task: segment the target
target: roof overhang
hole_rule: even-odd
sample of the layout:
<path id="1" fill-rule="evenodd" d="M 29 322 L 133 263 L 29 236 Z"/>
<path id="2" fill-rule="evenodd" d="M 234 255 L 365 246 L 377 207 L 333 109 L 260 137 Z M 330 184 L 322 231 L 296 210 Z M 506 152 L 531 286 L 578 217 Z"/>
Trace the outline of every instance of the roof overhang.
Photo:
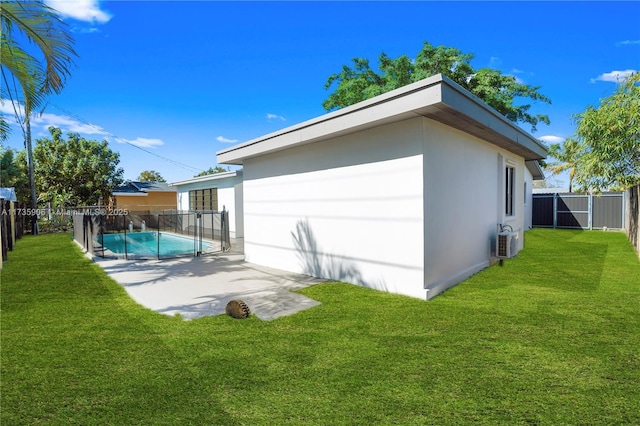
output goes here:
<path id="1" fill-rule="evenodd" d="M 480 138 L 521 156 L 526 160 L 538 160 L 546 157 L 546 149 L 539 141 L 462 87 L 445 76 L 439 74 L 420 81 L 341 109 L 304 122 L 217 152 L 218 163 L 242 165 L 245 159 L 293 147 L 346 135 L 382 125 L 422 116 L 435 120 Z"/>
<path id="2" fill-rule="evenodd" d="M 214 181 L 222 179 L 231 178 L 237 176 L 242 176 L 242 170 L 237 170 L 235 171 L 231 171 L 212 174 L 198 177 L 186 180 L 175 182 L 168 184 L 171 186 L 177 186 L 195 183 L 204 182 Z"/>
<path id="3" fill-rule="evenodd" d="M 543 170 L 540 164 L 537 160 L 528 160 L 524 162 L 531 175 L 532 173 L 533 180 L 544 180 L 545 178 Z"/>

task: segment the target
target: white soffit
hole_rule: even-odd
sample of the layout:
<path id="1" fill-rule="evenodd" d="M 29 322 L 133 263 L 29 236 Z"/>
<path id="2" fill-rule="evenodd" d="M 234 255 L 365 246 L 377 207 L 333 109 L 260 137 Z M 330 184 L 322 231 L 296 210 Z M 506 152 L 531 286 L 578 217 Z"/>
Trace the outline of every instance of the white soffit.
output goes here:
<path id="1" fill-rule="evenodd" d="M 466 90 L 445 76 L 439 74 L 420 81 L 310 120 L 217 152 L 218 163 L 242 165 L 244 159 L 344 135 L 390 123 L 421 116 L 430 118 L 480 138 L 522 156 L 527 160 L 546 158 L 546 149 L 537 140 Z"/>
<path id="2" fill-rule="evenodd" d="M 174 182 L 169 184 L 169 186 L 180 186 L 195 183 L 212 181 L 239 176 L 242 176 L 242 170 L 238 170 L 234 171 L 231 171 L 215 173 L 185 180 L 181 181 Z"/>
<path id="3" fill-rule="evenodd" d="M 527 168 L 532 175 L 533 180 L 544 180 L 545 178 L 543 170 L 540 164 L 537 160 L 529 160 L 525 162 L 525 164 Z"/>

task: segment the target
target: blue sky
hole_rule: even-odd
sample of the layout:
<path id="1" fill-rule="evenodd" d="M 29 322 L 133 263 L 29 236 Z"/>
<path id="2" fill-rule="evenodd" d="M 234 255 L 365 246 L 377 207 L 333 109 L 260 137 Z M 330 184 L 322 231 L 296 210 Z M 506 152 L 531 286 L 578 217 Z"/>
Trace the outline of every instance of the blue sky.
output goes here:
<path id="1" fill-rule="evenodd" d="M 616 76 L 640 69 L 640 2 L 293 2 L 139 1 L 52 0 L 46 2 L 59 11 L 73 32 L 78 57 L 62 94 L 51 96 L 45 114 L 33 121 L 34 138 L 46 136 L 49 124 L 97 140 L 108 139 L 112 149 L 120 153 L 126 178 L 135 180 L 142 170 L 155 169 L 169 182 L 189 179 L 200 171 L 216 165 L 216 151 L 326 113 L 320 105 L 330 92 L 323 88 L 328 77 L 356 57 L 369 58 L 373 66 L 382 50 L 392 58 L 404 54 L 414 58 L 426 40 L 432 44 L 450 46 L 475 55 L 473 67 L 494 67 L 536 87 L 553 101 L 552 105 L 534 104 L 532 112 L 550 115 L 551 125 L 540 125 L 534 136 L 550 142 L 559 142 L 574 132 L 572 116 L 614 92 Z M 17 126 L 5 145 L 20 150 L 24 142 Z M 562 176 L 552 180 L 558 184 L 565 183 Z M 1 111 L 9 111 L 6 101 Z"/>

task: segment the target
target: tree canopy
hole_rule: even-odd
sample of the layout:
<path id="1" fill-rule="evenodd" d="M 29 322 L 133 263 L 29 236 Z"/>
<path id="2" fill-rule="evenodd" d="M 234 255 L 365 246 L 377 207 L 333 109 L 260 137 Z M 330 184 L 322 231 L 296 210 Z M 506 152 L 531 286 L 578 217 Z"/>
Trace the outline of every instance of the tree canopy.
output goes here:
<path id="1" fill-rule="evenodd" d="M 640 183 L 640 73 L 636 73 L 620 83 L 612 95 L 601 100 L 598 107 L 588 106 L 583 113 L 573 115 L 577 126 L 574 136 L 565 140 L 562 144 L 552 144 L 549 149 L 549 155 L 559 161 L 549 163 L 548 170 L 555 174 L 567 170 L 571 171 L 570 182 L 575 182 L 581 191 L 596 192 L 614 189 L 624 189 Z"/>
<path id="2" fill-rule="evenodd" d="M 60 128 L 49 127 L 51 138 L 37 138 L 34 150 L 34 164 L 38 197 L 41 201 L 48 201 L 64 195 L 69 204 L 80 205 L 96 205 L 100 197 L 106 198 L 111 192 L 113 188 L 122 182 L 123 169 L 118 168 L 119 160 L 119 154 L 108 147 L 107 141 L 98 142 L 80 137 L 78 133 L 68 133 L 66 141 L 62 136 Z"/>
<path id="3" fill-rule="evenodd" d="M 619 84 L 615 92 L 610 96 L 601 100 L 598 107 L 588 106 L 585 111 L 575 116 L 577 125 L 576 136 L 580 142 L 583 150 L 580 168 L 576 181 L 589 190 L 600 191 L 607 188 L 615 187 L 623 189 L 640 183 L 640 73 L 635 73 L 627 79 Z"/>
<path id="4" fill-rule="evenodd" d="M 195 175 L 194 177 L 199 177 L 213 174 L 220 173 L 228 172 L 229 170 L 224 168 L 220 166 L 216 166 L 215 168 L 210 167 L 210 168 Z"/>
<path id="5" fill-rule="evenodd" d="M 19 201 L 23 202 L 29 199 L 30 195 L 27 163 L 26 154 L 24 150 L 17 152 L 9 148 L 4 150 L 0 149 L 0 186 L 5 187 L 14 187 L 16 191 L 16 195 Z"/>
<path id="6" fill-rule="evenodd" d="M 562 145 L 557 143 L 550 145 L 548 151 L 548 155 L 558 160 L 553 162 L 548 163 L 545 168 L 555 175 L 562 173 L 566 171 L 569 173 L 569 192 L 573 192 L 573 184 L 576 174 L 579 170 L 582 156 L 582 145 L 575 139 L 571 138 L 567 138 Z"/>
<path id="7" fill-rule="evenodd" d="M 162 177 L 160 173 L 154 170 L 145 170 L 140 173 L 137 180 L 141 182 L 166 182 L 166 180 Z"/>
<path id="8" fill-rule="evenodd" d="M 549 119 L 547 115 L 538 114 L 534 115 L 530 113 L 531 103 L 516 105 L 516 101 L 532 100 L 550 104 L 551 100 L 539 92 L 540 86 L 531 86 L 520 82 L 514 76 L 502 74 L 499 70 L 488 68 L 474 69 L 471 64 L 474 54 L 464 53 L 454 47 L 433 46 L 426 41 L 421 51 L 413 59 L 403 54 L 395 59 L 388 57 L 383 51 L 378 58 L 380 72 L 373 71 L 367 58 L 353 58 L 353 68 L 344 64 L 340 73 L 330 75 L 325 85 L 325 89 L 336 88 L 322 104 L 327 111 L 345 107 L 431 76 L 442 73 L 487 103 L 510 120 L 519 123 L 528 123 L 534 132 L 539 122 L 549 124 Z"/>

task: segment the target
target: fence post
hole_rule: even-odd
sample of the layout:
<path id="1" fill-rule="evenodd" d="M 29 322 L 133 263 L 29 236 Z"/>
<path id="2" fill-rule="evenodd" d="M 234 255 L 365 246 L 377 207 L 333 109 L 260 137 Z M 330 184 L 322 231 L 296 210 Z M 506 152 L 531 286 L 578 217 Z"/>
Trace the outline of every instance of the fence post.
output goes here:
<path id="1" fill-rule="evenodd" d="M 588 225 L 589 231 L 593 229 L 592 223 L 593 225 L 593 194 L 590 193 L 588 196 Z"/>
<path id="2" fill-rule="evenodd" d="M 622 191 L 622 221 L 620 222 L 622 225 L 622 229 L 627 229 L 627 219 L 626 215 L 627 211 L 627 191 Z"/>
<path id="3" fill-rule="evenodd" d="M 558 193 L 554 193 L 553 200 L 553 229 L 556 229 L 557 225 L 557 201 Z"/>

